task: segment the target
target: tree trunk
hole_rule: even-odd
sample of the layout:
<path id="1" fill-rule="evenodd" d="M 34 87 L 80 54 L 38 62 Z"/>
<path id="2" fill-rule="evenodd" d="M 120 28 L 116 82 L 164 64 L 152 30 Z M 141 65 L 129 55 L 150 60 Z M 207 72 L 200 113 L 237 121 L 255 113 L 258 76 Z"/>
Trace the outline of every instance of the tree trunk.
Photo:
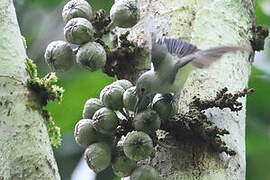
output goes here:
<path id="1" fill-rule="evenodd" d="M 250 46 L 250 41 L 253 35 L 251 29 L 255 22 L 254 11 L 254 4 L 253 0 L 157 0 L 149 0 L 149 4 L 143 0 L 138 0 L 142 15 L 150 14 L 154 15 L 158 30 L 168 36 L 192 42 L 201 49 L 205 49 L 220 45 L 225 45 Z M 219 127 L 226 129 L 231 133 L 223 138 L 229 147 L 237 153 L 234 157 L 221 153 L 222 154 L 208 152 L 205 147 L 190 143 L 181 145 L 176 149 L 158 148 L 156 155 L 149 161 L 161 174 L 164 179 L 169 180 L 187 180 L 191 179 L 210 180 L 221 180 L 225 179 L 236 180 L 241 180 L 245 179 L 246 160 L 245 159 L 245 138 L 246 98 L 242 98 L 243 108 L 239 113 L 232 112 L 228 109 L 222 110 L 215 108 L 206 111 L 207 116 Z M 194 70 L 190 75 L 182 91 L 179 101 L 179 112 L 187 112 L 189 104 L 195 95 L 203 99 L 208 99 L 215 96 L 216 92 L 226 87 L 232 92 L 240 91 L 248 86 L 248 79 L 250 72 L 251 60 L 248 53 L 227 54 L 219 61 L 207 69 Z M 141 32 L 143 26 L 139 25 L 130 31 L 137 32 Z"/>
<path id="2" fill-rule="evenodd" d="M 35 96 L 27 87 L 26 83 L 28 76 L 25 69 L 25 64 L 26 54 L 16 17 L 15 11 L 12 0 L 1 0 L 0 7 L 0 68 L 0 148 L 0 180 L 35 179 L 60 179 L 57 167 L 50 144 L 44 120 L 40 111 L 30 108 L 37 103 Z"/>

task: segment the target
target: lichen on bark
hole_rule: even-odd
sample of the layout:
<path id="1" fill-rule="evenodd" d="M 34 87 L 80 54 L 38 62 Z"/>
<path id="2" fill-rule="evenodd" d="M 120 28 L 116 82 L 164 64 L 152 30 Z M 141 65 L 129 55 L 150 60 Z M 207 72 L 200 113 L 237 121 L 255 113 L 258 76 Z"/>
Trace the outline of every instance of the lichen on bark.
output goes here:
<path id="1" fill-rule="evenodd" d="M 26 59 L 26 70 L 28 74 L 30 77 L 27 81 L 28 86 L 31 90 L 37 94 L 38 99 L 40 99 L 39 104 L 40 102 L 40 106 L 46 106 L 49 101 L 62 101 L 64 90 L 63 88 L 58 86 L 54 84 L 58 81 L 56 74 L 53 72 L 49 73 L 43 77 L 41 78 L 38 77 L 37 67 L 36 66 L 31 59 L 27 58 Z"/>
<path id="2" fill-rule="evenodd" d="M 25 61 L 26 66 L 26 70 L 30 78 L 27 80 L 27 84 L 28 88 L 32 91 L 38 101 L 38 105 L 34 102 L 28 104 L 28 107 L 33 108 L 39 110 L 44 118 L 51 144 L 56 147 L 60 147 L 62 139 L 61 137 L 60 128 L 56 125 L 48 111 L 44 109 L 44 105 L 45 107 L 49 101 L 57 101 L 61 102 L 63 97 L 64 89 L 54 84 L 55 83 L 57 82 L 57 77 L 55 73 L 53 72 L 49 73 L 43 77 L 39 79 L 38 74 L 37 67 L 30 58 L 26 58 Z"/>

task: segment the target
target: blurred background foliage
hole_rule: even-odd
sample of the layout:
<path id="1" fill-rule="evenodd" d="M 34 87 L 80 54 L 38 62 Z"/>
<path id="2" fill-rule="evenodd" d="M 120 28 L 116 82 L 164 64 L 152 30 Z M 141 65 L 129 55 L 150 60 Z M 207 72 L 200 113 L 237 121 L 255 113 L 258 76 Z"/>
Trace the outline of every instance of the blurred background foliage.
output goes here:
<path id="1" fill-rule="evenodd" d="M 59 80 L 59 84 L 65 88 L 64 98 L 62 103 L 51 103 L 46 107 L 51 113 L 58 126 L 60 126 L 63 134 L 63 143 L 61 147 L 55 150 L 56 159 L 59 165 L 60 172 L 63 180 L 70 179 L 73 171 L 82 155 L 83 149 L 76 145 L 73 138 L 73 129 L 76 122 L 81 119 L 82 109 L 86 100 L 93 97 L 98 97 L 100 90 L 106 85 L 111 83 L 114 79 L 100 72 L 90 73 L 79 67 L 74 67 L 71 71 L 62 74 L 58 74 Z M 270 39 L 268 38 L 264 51 L 256 54 L 255 61 L 250 79 L 249 86 L 256 89 L 256 93 L 248 96 L 246 141 L 247 149 L 247 180 L 270 180 L 270 174 L 269 168 L 270 162 L 270 69 Z M 51 41 L 64 39 L 63 34 L 63 25 L 61 17 L 61 12 L 66 1 L 62 0 L 14 0 L 21 31 L 27 40 L 29 57 L 35 60 L 39 67 L 40 75 L 44 75 L 50 71 L 44 61 L 43 54 L 47 45 Z M 256 12 L 257 24 L 261 24 L 270 26 L 270 0 L 256 0 Z M 88 0 L 95 11 L 102 8 L 108 12 L 113 3 L 113 0 Z M 109 168 L 95 179 L 107 180 L 114 179 Z"/>

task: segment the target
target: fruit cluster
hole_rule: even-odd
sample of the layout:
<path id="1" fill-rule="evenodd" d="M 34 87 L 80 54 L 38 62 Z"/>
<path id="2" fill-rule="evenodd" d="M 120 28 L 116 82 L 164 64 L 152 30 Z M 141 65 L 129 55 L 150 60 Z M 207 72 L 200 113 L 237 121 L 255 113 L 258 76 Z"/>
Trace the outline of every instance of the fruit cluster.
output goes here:
<path id="1" fill-rule="evenodd" d="M 148 109 L 139 113 L 135 113 L 135 107 L 137 102 L 137 98 L 135 94 L 135 87 L 127 80 L 119 80 L 107 86 L 101 91 L 99 99 L 93 98 L 87 100 L 84 106 L 82 117 L 84 118 L 76 124 L 74 133 L 75 139 L 78 144 L 86 148 L 85 157 L 88 164 L 91 169 L 98 173 L 106 168 L 111 164 L 114 172 L 118 176 L 122 177 L 131 176 L 131 179 L 144 179 L 144 177 L 155 180 L 159 179 L 159 175 L 152 167 L 148 166 L 138 167 L 136 162 L 146 159 L 154 153 L 154 145 L 153 138 L 157 129 L 161 126 L 172 113 L 172 106 L 170 101 L 165 97 L 158 94 L 150 104 Z"/>
<path id="2" fill-rule="evenodd" d="M 47 63 L 53 71 L 67 71 L 73 66 L 74 62 L 91 71 L 95 71 L 103 68 L 106 63 L 107 57 L 103 42 L 101 44 L 99 39 L 102 36 L 100 24 L 99 20 L 103 22 L 101 17 L 105 18 L 107 17 L 103 17 L 105 11 L 99 11 L 94 14 L 91 5 L 85 0 L 70 0 L 64 7 L 62 13 L 63 21 L 65 25 L 64 30 L 64 34 L 66 41 L 61 40 L 52 42 L 48 45 L 44 56 Z M 139 21 L 139 12 L 135 0 L 118 0 L 112 7 L 110 13 L 110 19 L 109 16 L 103 25 L 105 29 L 110 28 L 112 24 L 124 28 L 128 28 L 133 26 Z M 103 32 L 105 34 L 109 32 L 108 30 Z"/>
<path id="3" fill-rule="evenodd" d="M 90 168 L 97 173 L 111 165 L 116 175 L 123 177 L 129 176 L 133 179 L 151 179 L 155 180 L 160 178 L 155 169 L 149 166 L 137 166 L 137 162 L 145 159 L 154 153 L 154 144 L 151 137 L 160 126 L 162 122 L 159 116 L 158 109 L 161 108 L 160 112 L 168 110 L 161 107 L 162 98 L 158 98 L 152 105 L 152 110 L 148 110 L 135 115 L 134 113 L 137 100 L 135 93 L 135 88 L 132 83 L 126 80 L 119 80 L 104 88 L 101 92 L 99 99 L 93 98 L 86 101 L 83 112 L 83 119 L 76 124 L 74 134 L 76 142 L 81 146 L 86 148 L 85 153 L 85 158 Z M 66 41 L 53 41 L 48 45 L 44 56 L 47 63 L 54 71 L 67 71 L 73 66 L 74 62 L 91 71 L 95 71 L 104 68 L 108 57 L 106 53 L 108 46 L 100 39 L 102 35 L 108 33 L 112 24 L 118 27 L 125 28 L 129 28 L 135 25 L 139 19 L 139 12 L 136 4 L 136 0 L 117 0 L 111 9 L 109 18 L 105 17 L 105 12 L 101 10 L 94 14 L 91 5 L 85 0 L 70 0 L 64 7 L 62 12 L 63 22 L 65 23 L 64 34 Z"/>

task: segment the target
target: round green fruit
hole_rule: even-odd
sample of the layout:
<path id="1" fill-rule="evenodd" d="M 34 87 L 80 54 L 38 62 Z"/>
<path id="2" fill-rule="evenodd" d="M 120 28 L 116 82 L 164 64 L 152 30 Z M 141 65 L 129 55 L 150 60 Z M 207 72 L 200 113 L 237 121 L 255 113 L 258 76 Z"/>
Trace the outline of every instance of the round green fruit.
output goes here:
<path id="1" fill-rule="evenodd" d="M 83 113 L 83 118 L 86 119 L 91 119 L 96 111 L 103 107 L 104 107 L 104 106 L 100 100 L 96 98 L 91 98 L 87 100 L 84 106 Z"/>
<path id="2" fill-rule="evenodd" d="M 123 79 L 122 80 L 118 80 L 112 83 L 112 85 L 116 85 L 120 86 L 125 90 L 126 90 L 133 86 L 133 85 L 130 81 Z"/>
<path id="3" fill-rule="evenodd" d="M 130 180 L 161 180 L 161 178 L 159 174 L 153 167 L 149 166 L 143 166 L 136 168 L 132 173 L 130 177 Z"/>
<path id="4" fill-rule="evenodd" d="M 164 95 L 160 94 L 157 94 L 153 99 L 152 103 L 152 107 L 158 114 L 163 121 L 166 121 L 171 115 L 173 110 L 172 101 L 172 96 L 168 94 Z"/>
<path id="5" fill-rule="evenodd" d="M 130 176 L 132 172 L 137 166 L 136 161 L 132 160 L 128 158 L 123 154 L 122 154 L 119 156 L 115 157 L 113 161 L 112 162 L 112 167 L 114 174 L 120 177 L 125 177 Z"/>
<path id="6" fill-rule="evenodd" d="M 90 22 L 87 19 L 83 18 L 74 18 L 70 20 L 69 20 L 65 26 L 64 29 L 64 33 L 66 40 L 70 43 L 74 44 L 81 45 L 93 40 L 94 32 L 94 28 Z"/>
<path id="7" fill-rule="evenodd" d="M 119 121 L 117 116 L 115 112 L 110 109 L 103 107 L 95 112 L 93 116 L 94 123 L 93 124 L 94 128 L 99 132 L 103 134 L 109 134 L 107 135 L 114 134 L 112 133 L 116 130 Z"/>
<path id="8" fill-rule="evenodd" d="M 62 15 L 64 23 L 66 23 L 73 18 L 76 18 L 81 17 L 79 18 L 84 18 L 90 21 L 93 17 L 93 13 L 92 8 L 88 2 L 84 0 L 70 0 L 64 7 L 62 13 Z"/>
<path id="9" fill-rule="evenodd" d="M 69 70 L 73 65 L 74 63 L 74 59 L 75 55 L 69 43 L 68 43 L 64 41 L 53 41 L 47 46 L 44 57 L 46 62 L 52 70 L 57 71 L 61 71 L 61 72 Z"/>
<path id="10" fill-rule="evenodd" d="M 93 42 L 89 42 L 80 47 L 76 55 L 76 62 L 82 66 L 82 67 L 87 69 L 93 72 L 94 71 L 96 71 L 104 67 L 106 62 L 106 53 L 103 47 L 99 43 Z"/>
<path id="11" fill-rule="evenodd" d="M 120 110 L 122 109 L 124 105 L 123 104 L 123 95 L 125 91 L 123 88 L 117 85 L 108 85 L 101 91 L 100 95 L 100 99 L 101 99 L 103 104 L 107 107 L 114 110 Z"/>
<path id="12" fill-rule="evenodd" d="M 129 133 L 128 133 L 123 143 L 123 149 L 126 156 L 131 159 L 135 161 L 139 161 L 147 158 L 151 155 L 154 150 L 153 144 L 152 140 L 150 136 L 143 132 L 134 131 Z"/>
<path id="13" fill-rule="evenodd" d="M 91 145 L 85 150 L 85 154 L 84 155 L 87 163 L 90 168 L 91 169 L 96 173 L 98 173 L 102 171 L 107 168 L 110 164 L 111 160 L 111 151 L 110 147 L 106 143 L 100 142 L 99 143 L 95 143 Z"/>
<path id="14" fill-rule="evenodd" d="M 97 140 L 97 133 L 93 126 L 93 120 L 89 119 L 83 119 L 78 122 L 77 123 L 75 127 L 74 133 L 75 141 L 80 145 L 85 148 Z"/>
<path id="15" fill-rule="evenodd" d="M 137 6 L 136 0 L 118 0 L 120 1 L 116 1 L 114 5 L 112 7 L 110 11 L 110 17 L 113 23 L 117 26 L 123 28 L 130 28 L 134 26 L 139 20 L 139 10 Z"/>
<path id="16" fill-rule="evenodd" d="M 132 87 L 126 90 L 123 95 L 123 102 L 124 106 L 126 109 L 134 112 L 135 111 L 135 107 L 137 102 L 136 90 L 135 92 L 136 87 L 134 87 L 136 86 Z"/>

